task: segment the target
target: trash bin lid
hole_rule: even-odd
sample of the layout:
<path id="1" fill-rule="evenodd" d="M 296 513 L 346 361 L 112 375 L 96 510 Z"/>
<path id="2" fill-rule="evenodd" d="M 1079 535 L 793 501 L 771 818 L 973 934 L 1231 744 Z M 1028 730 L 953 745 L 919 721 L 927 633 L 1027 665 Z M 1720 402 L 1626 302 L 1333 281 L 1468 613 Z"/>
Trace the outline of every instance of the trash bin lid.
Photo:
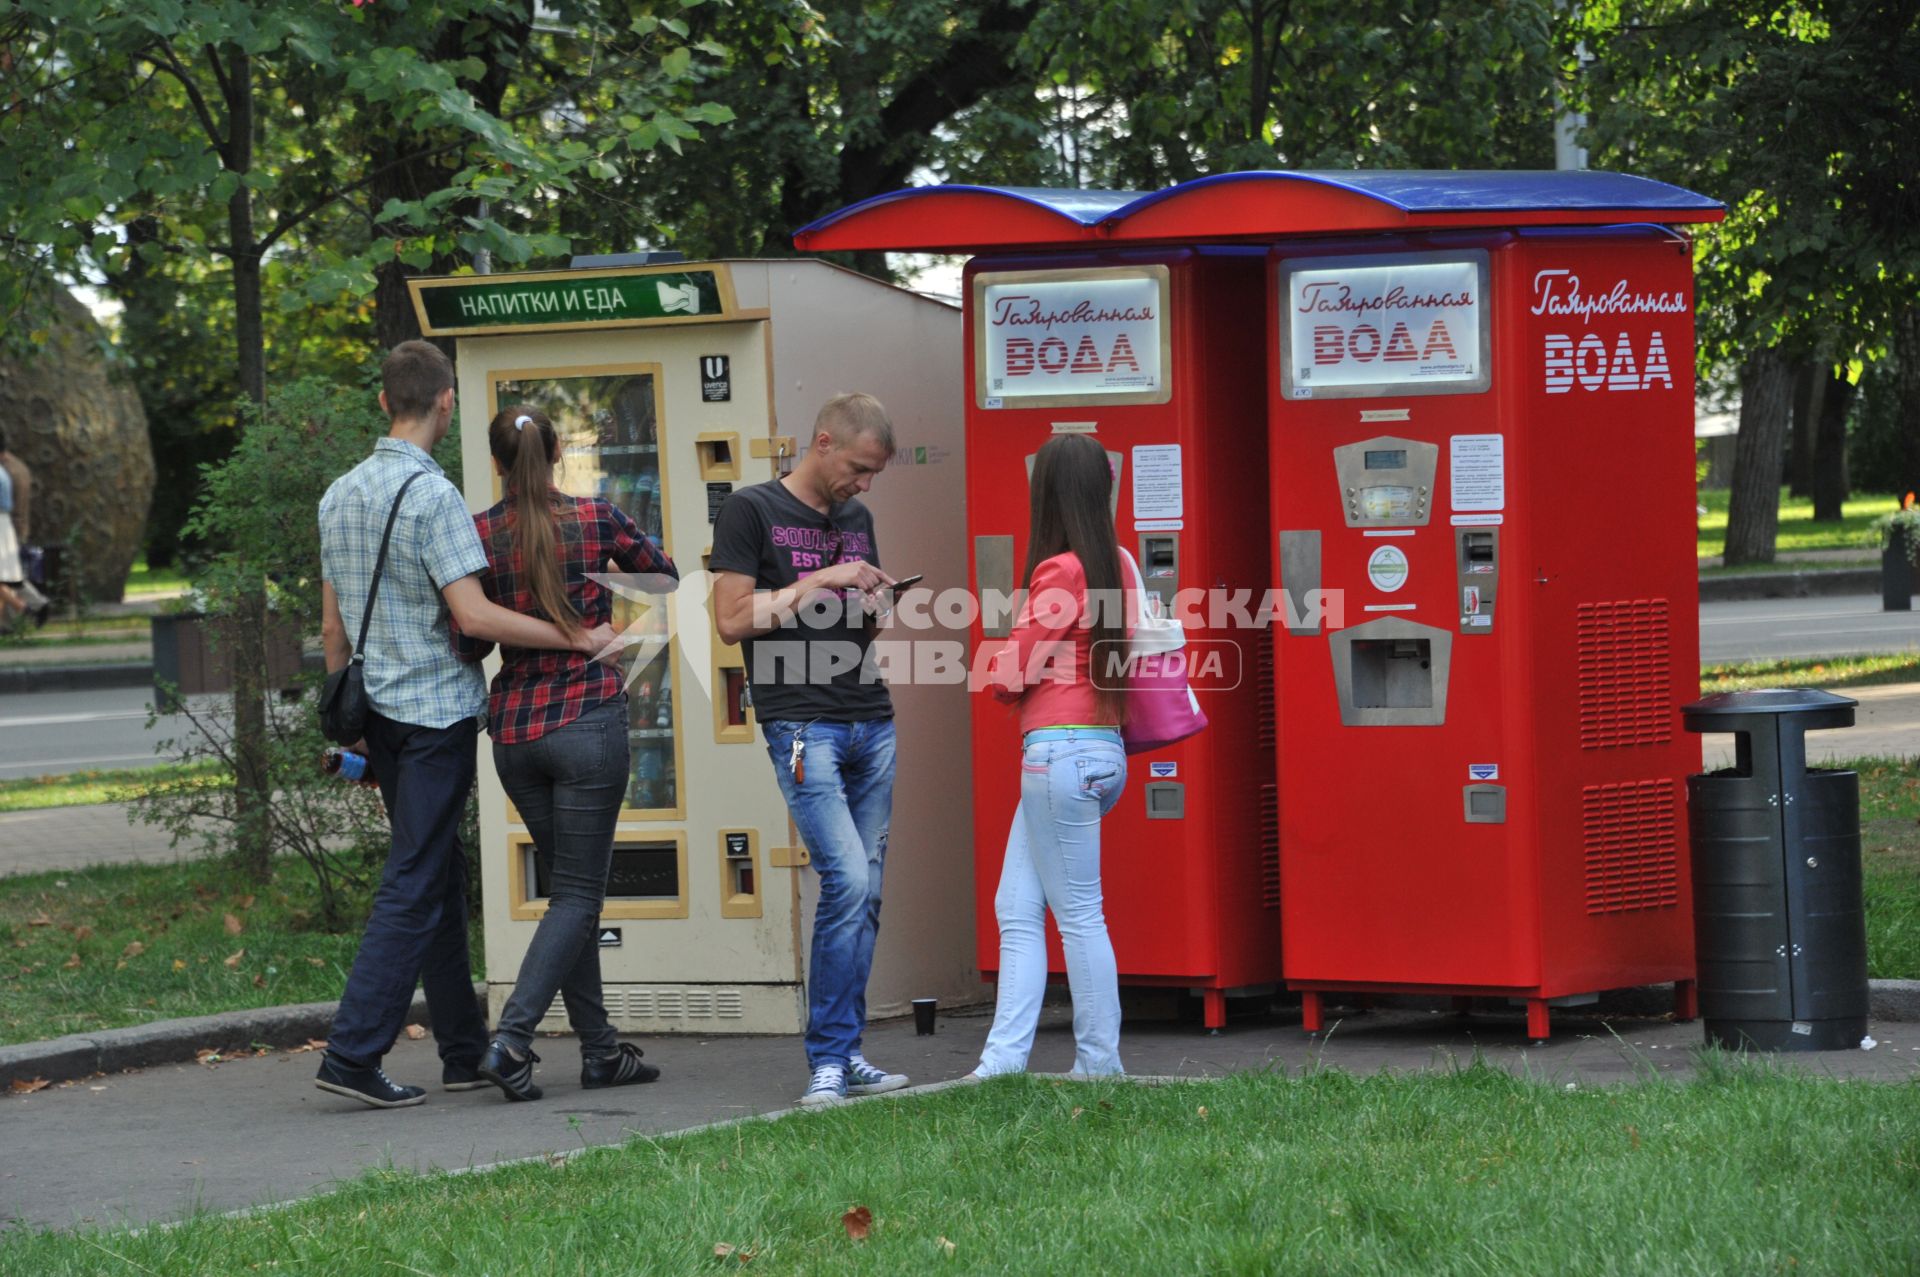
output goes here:
<path id="1" fill-rule="evenodd" d="M 1763 717 L 1795 716 L 1804 728 L 1852 725 L 1857 700 L 1814 688 L 1775 688 L 1719 693 L 1707 696 L 1682 708 L 1683 719 L 1687 730 L 1698 732 L 1741 730 L 1751 726 L 1751 720 Z"/>

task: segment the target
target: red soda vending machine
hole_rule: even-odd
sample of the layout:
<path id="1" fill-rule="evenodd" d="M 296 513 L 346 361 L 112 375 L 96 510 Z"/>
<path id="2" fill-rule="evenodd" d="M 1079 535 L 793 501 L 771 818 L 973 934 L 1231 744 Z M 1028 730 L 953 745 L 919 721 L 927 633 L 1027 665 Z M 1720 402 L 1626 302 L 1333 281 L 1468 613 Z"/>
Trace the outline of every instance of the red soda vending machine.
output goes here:
<path id="1" fill-rule="evenodd" d="M 1190 678 L 1212 723 L 1195 738 L 1131 759 L 1128 791 L 1102 824 L 1102 883 L 1106 916 L 1123 984 L 1183 988 L 1202 993 L 1207 1027 L 1224 1025 L 1227 991 L 1279 982 L 1277 845 L 1269 643 L 1250 623 L 1270 571 L 1265 532 L 1265 464 L 1264 257 L 1255 249 L 1182 247 L 975 258 L 965 272 L 968 522 L 975 594 L 985 602 L 1023 587 L 1033 455 L 1054 433 L 1086 432 L 1106 448 L 1115 473 L 1114 514 L 1121 542 L 1138 560 L 1149 592 L 1187 625 Z M 974 700 L 975 901 L 979 965 L 989 977 L 998 968 L 999 938 L 993 907 L 1009 827 L 1018 803 L 1020 741 L 1016 712 L 982 694 Z M 997 648 L 1011 618 L 984 614 L 970 635 L 977 651 Z M 1051 971 L 1066 971 L 1057 936 L 1049 935 Z"/>
<path id="2" fill-rule="evenodd" d="M 1331 991 L 1436 993 L 1524 1001 L 1530 1037 L 1547 1037 L 1551 1005 L 1587 1002 L 1606 989 L 1674 981 L 1679 1013 L 1693 1015 L 1694 968 L 1684 778 L 1700 766 L 1700 742 L 1681 728 L 1679 709 L 1698 694 L 1698 611 L 1693 466 L 1694 338 L 1691 243 L 1663 226 L 1641 224 L 1356 237 L 1276 244 L 1270 255 L 1273 312 L 1270 438 L 1277 583 L 1289 591 L 1320 589 L 1339 601 L 1326 615 L 1276 631 L 1284 966 L 1309 1031 L 1321 1028 L 1321 995 Z"/>

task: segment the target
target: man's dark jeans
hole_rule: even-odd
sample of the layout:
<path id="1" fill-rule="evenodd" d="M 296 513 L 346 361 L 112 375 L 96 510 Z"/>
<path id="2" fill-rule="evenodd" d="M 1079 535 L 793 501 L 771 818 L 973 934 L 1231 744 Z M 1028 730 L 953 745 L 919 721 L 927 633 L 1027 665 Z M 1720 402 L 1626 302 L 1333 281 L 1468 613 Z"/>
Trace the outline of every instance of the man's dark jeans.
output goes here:
<path id="1" fill-rule="evenodd" d="M 624 693 L 534 741 L 493 746 L 496 768 L 505 790 L 531 834 L 550 881 L 546 907 L 520 968 L 514 991 L 502 1011 L 495 1035 L 522 1052 L 530 1048 L 535 1030 L 559 991 L 584 1055 L 606 1055 L 618 1041 L 605 1010 L 597 932 L 608 879 L 612 840 L 629 776 L 628 702 Z"/>
<path id="2" fill-rule="evenodd" d="M 467 867 L 457 836 L 465 805 L 475 779 L 476 719 L 439 730 L 392 721 L 376 713 L 369 716 L 366 738 L 369 758 L 390 818 L 392 843 L 383 877 L 329 1038 L 329 1051 L 352 1065 L 377 1065 L 403 1027 L 416 983 L 423 985 L 441 1060 L 476 1065 L 486 1045 L 486 1023 L 474 993 L 468 938 Z"/>

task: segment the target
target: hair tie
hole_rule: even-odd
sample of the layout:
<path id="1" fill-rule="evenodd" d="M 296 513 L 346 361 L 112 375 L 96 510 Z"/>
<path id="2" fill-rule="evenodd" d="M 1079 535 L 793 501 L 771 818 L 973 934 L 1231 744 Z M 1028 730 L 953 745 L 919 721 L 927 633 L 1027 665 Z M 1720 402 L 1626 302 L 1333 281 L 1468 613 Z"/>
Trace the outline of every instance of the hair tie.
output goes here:
<path id="1" fill-rule="evenodd" d="M 523 430 L 527 425 L 532 424 L 532 418 L 528 415 L 523 414 L 516 418 L 514 423 L 516 431 Z"/>

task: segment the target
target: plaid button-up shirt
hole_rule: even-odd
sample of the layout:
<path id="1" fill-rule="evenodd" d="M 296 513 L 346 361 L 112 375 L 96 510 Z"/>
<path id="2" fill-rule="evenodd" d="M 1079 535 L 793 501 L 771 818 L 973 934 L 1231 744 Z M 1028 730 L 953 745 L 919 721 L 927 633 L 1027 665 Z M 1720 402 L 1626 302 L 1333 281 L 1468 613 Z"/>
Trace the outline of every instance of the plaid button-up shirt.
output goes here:
<path id="1" fill-rule="evenodd" d="M 502 664 L 491 685 L 488 706 L 489 730 L 496 744 L 513 744 L 534 740 L 569 723 L 623 691 L 621 672 L 579 653 L 502 646 Z M 605 587 L 588 579 L 588 573 L 605 573 L 610 562 L 626 573 L 657 574 L 677 581 L 678 569 L 657 544 L 643 534 L 627 514 L 602 498 L 581 499 L 558 493 L 558 550 L 569 599 L 587 629 L 611 621 L 613 597 Z M 503 501 L 473 517 L 489 564 L 481 580 L 488 599 L 516 612 L 550 620 L 535 601 L 512 531 L 517 520 L 510 501 Z M 478 662 L 494 645 L 459 633 L 455 626 L 456 651 L 462 660 Z"/>
<path id="2" fill-rule="evenodd" d="M 386 437 L 375 444 L 374 454 L 331 484 L 319 507 L 323 579 L 333 586 L 349 644 L 357 640 L 383 532 L 396 495 L 410 474 L 426 473 L 407 490 L 395 524 L 365 647 L 364 680 L 371 707 L 389 720 L 440 729 L 480 715 L 486 702 L 482 672 L 455 657 L 449 632 L 449 614 L 440 592 L 446 584 L 487 569 L 487 559 L 462 496 L 431 457 L 411 443 Z"/>

